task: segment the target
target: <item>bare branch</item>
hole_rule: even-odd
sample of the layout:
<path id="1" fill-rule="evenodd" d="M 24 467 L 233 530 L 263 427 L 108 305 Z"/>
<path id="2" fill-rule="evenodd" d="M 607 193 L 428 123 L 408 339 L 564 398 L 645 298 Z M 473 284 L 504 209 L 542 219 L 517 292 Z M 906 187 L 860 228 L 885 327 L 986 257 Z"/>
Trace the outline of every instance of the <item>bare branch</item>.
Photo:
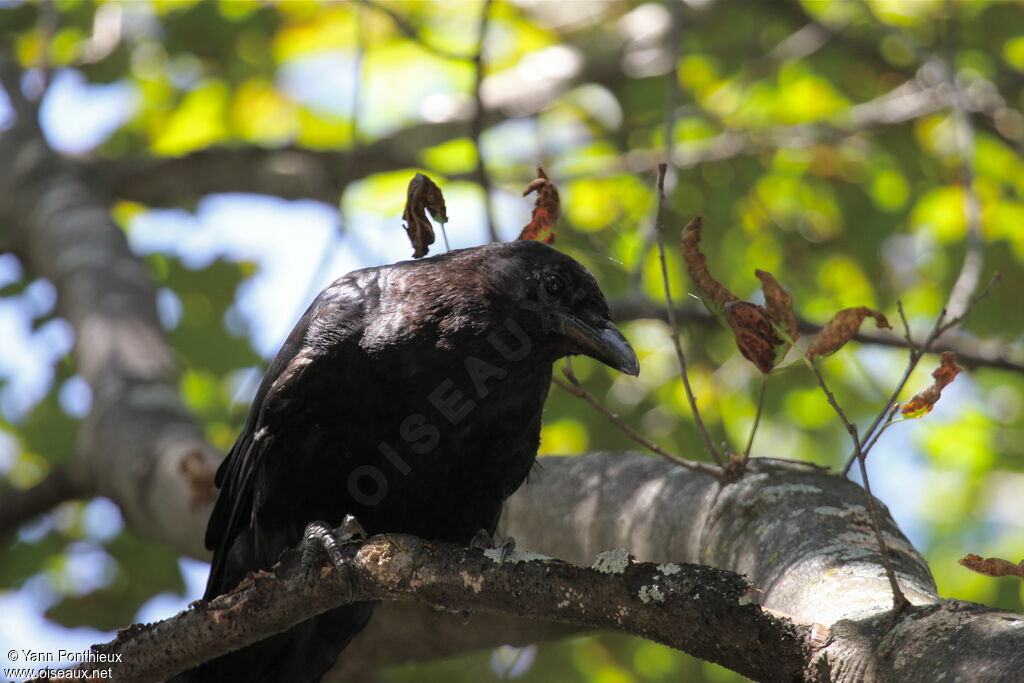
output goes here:
<path id="1" fill-rule="evenodd" d="M 865 433 L 864 442 L 872 444 L 876 443 L 875 430 L 879 428 L 892 406 L 897 401 L 912 373 L 921 359 L 931 348 L 936 339 L 946 331 L 956 326 L 966 318 L 977 304 L 988 296 L 993 286 L 1001 279 L 1001 275 L 997 272 L 982 291 L 971 300 L 965 310 L 959 315 L 947 321 L 946 317 L 947 313 L 945 307 L 940 313 L 931 331 L 919 348 L 911 351 L 907 366 L 899 382 L 881 411 L 877 415 Z M 843 470 L 844 475 L 848 473 L 854 460 L 858 457 L 866 457 L 867 451 L 861 451 L 858 443 L 857 450 L 849 458 Z"/>
<path id="2" fill-rule="evenodd" d="M 911 605 L 900 588 L 889 554 L 889 550 L 883 536 L 865 465 L 865 456 L 856 425 L 851 422 L 826 384 L 817 363 L 808 355 L 803 355 L 803 360 L 811 370 L 831 406 L 846 428 L 854 444 L 855 458 L 859 464 L 866 498 L 866 504 L 884 568 L 892 592 L 894 613 L 898 614 Z"/>
<path id="3" fill-rule="evenodd" d="M 109 644 L 93 647 L 97 654 L 121 655 L 121 662 L 96 662 L 77 667 L 82 672 L 113 668 L 114 678 L 121 681 L 162 680 L 193 665 L 257 641 L 325 611 L 354 602 L 387 599 L 423 602 L 447 610 L 495 611 L 628 632 L 687 651 L 760 680 L 790 681 L 802 671 L 810 628 L 781 621 L 742 599 L 749 585 L 737 574 L 695 565 L 661 565 L 630 562 L 624 551 L 609 553 L 591 569 L 527 553 L 517 553 L 502 563 L 497 554 L 400 535 L 380 536 L 342 548 L 346 561 L 343 571 L 330 566 L 309 571 L 302 566 L 300 552 L 288 551 L 272 571 L 248 576 L 235 591 L 156 624 L 132 626 Z"/>
<path id="4" fill-rule="evenodd" d="M 749 437 L 743 453 L 743 459 L 745 463 L 749 459 L 752 446 L 762 414 L 767 383 L 767 379 L 768 375 L 761 374 L 761 382 L 756 409 L 755 418 L 751 428 Z"/>
<path id="5" fill-rule="evenodd" d="M 0 538 L 6 537 L 34 516 L 46 513 L 61 503 L 77 498 L 85 492 L 74 482 L 68 469 L 64 467 L 57 467 L 52 470 L 42 482 L 26 490 L 6 490 L 0 500 Z"/>
<path id="6" fill-rule="evenodd" d="M 610 411 L 597 399 L 586 390 L 573 372 L 570 362 L 566 358 L 566 364 L 563 368 L 563 373 L 569 381 L 569 385 L 557 378 L 553 378 L 554 383 L 567 392 L 586 401 L 605 416 L 611 423 L 632 439 L 650 451 L 677 465 L 696 471 L 706 473 L 720 480 L 724 477 L 721 469 L 698 462 L 689 460 L 668 451 L 645 437 L 623 421 L 619 415 Z"/>
<path id="7" fill-rule="evenodd" d="M 706 447 L 715 461 L 720 467 L 724 465 L 724 461 L 704 424 L 699 411 L 696 400 L 689 382 L 686 358 L 680 340 L 671 293 L 663 238 L 664 230 L 662 217 L 665 200 L 664 189 L 664 181 L 667 165 L 660 163 L 658 179 L 658 207 L 653 229 L 656 232 L 665 297 L 665 309 L 680 371 L 681 380 L 697 427 L 705 442 Z"/>
<path id="8" fill-rule="evenodd" d="M 906 342 L 906 347 L 913 352 L 916 352 L 916 346 L 913 341 L 911 334 L 911 329 L 904 310 L 903 305 L 901 300 L 897 300 L 897 308 L 904 330 L 904 338 Z"/>
<path id="9" fill-rule="evenodd" d="M 961 365 L 968 367 L 984 367 L 1015 372 L 1024 373 L 1024 362 L 1006 355 L 1011 346 L 992 340 L 976 340 L 965 338 L 943 338 L 933 343 L 927 353 L 938 354 L 944 351 L 954 351 Z M 667 314 L 663 306 L 640 298 L 616 299 L 609 302 L 612 318 L 618 322 L 641 319 L 657 319 L 667 322 Z M 861 343 L 896 348 L 917 348 L 914 344 L 908 343 L 907 338 L 885 331 L 877 332 L 864 330 L 854 335 L 853 340 Z M 720 325 L 707 311 L 696 307 L 685 307 L 674 310 L 677 321 L 687 325 L 699 325 L 717 329 Z M 823 326 L 798 318 L 798 329 L 802 335 L 812 335 L 821 331 Z"/>
<path id="10" fill-rule="evenodd" d="M 388 4 L 374 0 L 359 0 L 360 3 L 386 15 L 404 35 L 424 49 L 441 58 L 457 61 L 472 61 L 473 57 L 452 52 L 436 46 L 423 38 L 416 27 L 403 16 L 391 8 Z"/>
<path id="11" fill-rule="evenodd" d="M 856 459 L 860 468 L 867 506 L 885 570 L 892 591 L 893 601 L 893 612 L 897 615 L 912 605 L 900 589 L 889 553 L 889 549 L 882 534 L 874 498 L 872 494 L 864 455 L 860 454 Z M 854 435 L 855 444 L 857 442 L 856 434 Z M 859 443 L 856 448 L 860 449 Z"/>

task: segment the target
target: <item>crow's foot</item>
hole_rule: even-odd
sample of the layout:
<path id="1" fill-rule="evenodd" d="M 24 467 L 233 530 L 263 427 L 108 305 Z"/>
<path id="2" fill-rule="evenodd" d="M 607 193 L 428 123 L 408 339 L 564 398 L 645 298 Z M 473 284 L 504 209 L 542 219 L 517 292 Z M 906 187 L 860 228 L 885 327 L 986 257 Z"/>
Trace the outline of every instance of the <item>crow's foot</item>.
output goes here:
<path id="1" fill-rule="evenodd" d="M 483 550 L 487 550 L 495 548 L 495 543 L 490 533 L 485 529 L 480 528 L 469 542 L 469 547 Z"/>
<path id="2" fill-rule="evenodd" d="M 366 539 L 366 533 L 362 526 L 354 516 L 347 515 L 336 529 L 322 521 L 311 522 L 305 528 L 301 545 L 302 565 L 307 571 L 311 571 L 320 564 L 321 559 L 324 555 L 335 568 L 344 573 L 349 584 L 349 593 L 353 588 L 350 575 L 346 571 L 348 562 L 341 550 L 342 545 Z"/>
<path id="3" fill-rule="evenodd" d="M 506 562 L 515 551 L 516 545 L 516 541 L 514 537 L 507 537 L 498 548 L 500 552 L 500 562 L 502 563 Z"/>
<path id="4" fill-rule="evenodd" d="M 502 542 L 500 546 L 496 545 L 491 535 L 484 529 L 479 529 L 469 543 L 469 547 L 484 550 L 492 550 L 497 549 L 500 551 L 498 561 L 502 563 L 506 561 L 515 550 L 516 544 L 514 537 L 508 537 Z"/>

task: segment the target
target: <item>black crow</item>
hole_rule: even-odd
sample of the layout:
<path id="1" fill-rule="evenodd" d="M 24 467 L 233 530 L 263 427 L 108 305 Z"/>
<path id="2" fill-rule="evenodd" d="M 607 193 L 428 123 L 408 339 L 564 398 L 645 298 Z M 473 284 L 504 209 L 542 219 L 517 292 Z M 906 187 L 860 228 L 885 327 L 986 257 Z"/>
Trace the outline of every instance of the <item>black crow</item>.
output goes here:
<path id="1" fill-rule="evenodd" d="M 262 379 L 242 433 L 215 476 L 220 492 L 208 525 L 205 544 L 215 553 L 204 598 L 211 599 L 234 588 L 249 571 L 271 568 L 284 550 L 299 545 L 310 521 L 337 525 L 353 514 L 369 534 L 394 532 L 467 545 L 481 529 L 493 535 L 505 499 L 523 483 L 535 460 L 540 439 L 541 417 L 555 359 L 574 354 L 588 355 L 620 371 L 637 375 L 639 362 L 627 341 L 610 320 L 606 300 L 593 276 L 575 260 L 538 241 L 518 241 L 460 250 L 428 258 L 354 271 L 322 290 L 296 325 Z M 273 637 L 189 672 L 191 680 L 316 681 L 332 666 L 338 654 L 369 620 L 373 604 L 357 604 L 330 611 Z"/>

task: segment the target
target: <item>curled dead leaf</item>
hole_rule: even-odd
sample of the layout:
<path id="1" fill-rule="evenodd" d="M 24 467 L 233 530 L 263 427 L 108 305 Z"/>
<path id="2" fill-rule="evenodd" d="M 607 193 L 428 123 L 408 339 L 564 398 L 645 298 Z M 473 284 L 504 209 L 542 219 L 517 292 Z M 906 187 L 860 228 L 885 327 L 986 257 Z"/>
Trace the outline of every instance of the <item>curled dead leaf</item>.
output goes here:
<path id="1" fill-rule="evenodd" d="M 731 328 L 741 353 L 765 375 L 771 371 L 798 337 L 795 316 L 792 310 L 792 298 L 769 272 L 757 270 L 756 275 L 761 280 L 767 307 L 741 300 L 711 274 L 706 258 L 700 250 L 702 216 L 697 215 L 684 229 L 681 236 L 681 251 L 690 276 L 696 285 L 707 308 Z"/>
<path id="2" fill-rule="evenodd" d="M 922 417 L 931 411 L 941 395 L 942 389 L 953 381 L 957 374 L 961 373 L 961 368 L 957 365 L 955 352 L 950 351 L 942 352 L 940 365 L 932 374 L 933 384 L 914 396 L 901 407 L 901 416 L 909 419 Z"/>
<path id="3" fill-rule="evenodd" d="M 726 320 L 734 334 L 737 345 L 743 356 L 755 365 L 760 372 L 769 374 L 781 356 L 776 350 L 787 345 L 777 334 L 765 308 L 749 302 L 737 301 L 727 303 L 724 308 Z"/>
<path id="4" fill-rule="evenodd" d="M 409 183 L 406 206 L 403 215 L 404 227 L 414 249 L 413 258 L 419 258 L 429 253 L 429 246 L 436 240 L 433 228 L 427 216 L 428 210 L 435 221 L 442 223 L 447 222 L 446 207 L 442 192 L 436 184 L 427 176 L 418 172 Z"/>
<path id="5" fill-rule="evenodd" d="M 1016 564 L 1004 559 L 995 557 L 983 558 L 974 554 L 968 554 L 957 562 L 965 567 L 980 574 L 993 577 L 1016 576 L 1024 580 L 1024 560 Z"/>
<path id="6" fill-rule="evenodd" d="M 702 225 L 702 216 L 698 215 L 684 228 L 681 237 L 681 251 L 690 276 L 699 289 L 702 299 L 709 310 L 721 319 L 725 318 L 725 305 L 732 302 L 738 302 L 739 298 L 713 277 L 708 269 L 706 257 L 702 253 L 699 247 Z"/>
<path id="7" fill-rule="evenodd" d="M 808 349 L 807 356 L 812 358 L 831 354 L 838 350 L 856 335 L 863 320 L 868 317 L 874 318 L 877 328 L 892 328 L 883 314 L 867 307 L 861 306 L 841 310 L 828 322 Z"/>
<path id="8" fill-rule="evenodd" d="M 791 294 L 782 287 L 772 273 L 757 269 L 755 274 L 762 284 L 762 288 L 765 298 L 765 306 L 768 317 L 774 325 L 785 333 L 790 343 L 797 341 L 799 337 L 796 319 L 793 309 L 793 299 Z"/>
<path id="9" fill-rule="evenodd" d="M 521 230 L 518 240 L 538 240 L 551 245 L 555 240 L 553 228 L 560 214 L 560 197 L 556 186 L 548 177 L 542 168 L 538 166 L 537 171 L 538 177 L 531 182 L 523 193 L 524 197 L 536 191 L 537 195 L 530 222 Z"/>

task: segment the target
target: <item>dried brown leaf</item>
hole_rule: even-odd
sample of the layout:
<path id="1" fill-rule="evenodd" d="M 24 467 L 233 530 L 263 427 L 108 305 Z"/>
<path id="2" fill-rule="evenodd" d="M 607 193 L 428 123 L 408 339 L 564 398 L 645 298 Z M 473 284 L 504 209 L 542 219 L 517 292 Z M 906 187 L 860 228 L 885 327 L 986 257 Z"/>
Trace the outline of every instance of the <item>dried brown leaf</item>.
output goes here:
<path id="1" fill-rule="evenodd" d="M 536 191 L 537 195 L 530 222 L 521 231 L 518 240 L 539 240 L 548 244 L 554 243 L 555 239 L 553 228 L 560 214 L 560 197 L 556 186 L 548 177 L 542 168 L 538 167 L 537 171 L 538 177 L 531 182 L 523 193 L 524 197 Z"/>
<path id="2" fill-rule="evenodd" d="M 776 328 L 783 329 L 795 337 L 797 333 L 795 319 L 792 312 L 792 298 L 778 283 L 770 273 L 756 271 L 764 286 L 768 308 L 741 300 L 711 274 L 705 257 L 700 249 L 702 216 L 697 215 L 684 229 L 681 236 L 681 251 L 690 276 L 700 292 L 701 298 L 710 311 L 726 323 L 733 331 L 737 345 L 743 356 L 755 365 L 762 373 L 767 374 L 784 355 L 789 345 L 779 334 Z"/>
<path id="3" fill-rule="evenodd" d="M 785 330 L 790 342 L 796 342 L 799 338 L 799 333 L 797 327 L 796 319 L 793 309 L 793 299 L 791 294 L 781 286 L 772 273 L 757 269 L 755 274 L 761 282 L 765 298 L 765 306 L 768 317 L 774 325 Z"/>
<path id="4" fill-rule="evenodd" d="M 419 258 L 429 253 L 429 246 L 436 240 L 433 228 L 427 216 L 427 211 L 437 221 L 441 223 L 447 222 L 445 202 L 441 190 L 430 178 L 418 172 L 410 182 L 408 188 L 407 201 L 403 215 L 404 227 L 414 249 L 413 258 Z"/>
<path id="5" fill-rule="evenodd" d="M 706 258 L 701 252 L 699 247 L 702 225 L 702 216 L 698 215 L 684 228 L 681 237 L 681 251 L 690 276 L 702 294 L 702 298 L 710 310 L 721 318 L 725 317 L 724 309 L 726 304 L 739 301 L 739 298 L 713 277 L 708 268 Z"/>
<path id="6" fill-rule="evenodd" d="M 866 317 L 871 317 L 875 319 L 877 328 L 892 328 L 883 314 L 867 307 L 862 306 L 841 310 L 828 322 L 808 349 L 806 354 L 812 358 L 817 356 L 828 355 L 838 350 L 856 334 L 861 324 Z"/>
<path id="7" fill-rule="evenodd" d="M 962 369 L 957 365 L 955 352 L 947 351 L 942 353 L 940 366 L 931 374 L 934 379 L 934 383 L 914 396 L 901 407 L 901 414 L 906 418 L 918 418 L 930 412 L 940 397 L 943 388 L 952 382 Z"/>
<path id="8" fill-rule="evenodd" d="M 780 355 L 776 352 L 778 348 L 786 343 L 778 336 L 765 308 L 753 303 L 739 301 L 727 303 L 724 308 L 725 318 L 734 333 L 737 345 L 743 356 L 753 363 L 758 370 L 765 374 L 770 373 Z"/>
<path id="9" fill-rule="evenodd" d="M 975 572 L 992 577 L 1016 576 L 1024 580 L 1024 560 L 1016 564 L 1004 559 L 995 557 L 985 558 L 972 554 L 968 554 L 959 560 L 959 564 Z"/>

